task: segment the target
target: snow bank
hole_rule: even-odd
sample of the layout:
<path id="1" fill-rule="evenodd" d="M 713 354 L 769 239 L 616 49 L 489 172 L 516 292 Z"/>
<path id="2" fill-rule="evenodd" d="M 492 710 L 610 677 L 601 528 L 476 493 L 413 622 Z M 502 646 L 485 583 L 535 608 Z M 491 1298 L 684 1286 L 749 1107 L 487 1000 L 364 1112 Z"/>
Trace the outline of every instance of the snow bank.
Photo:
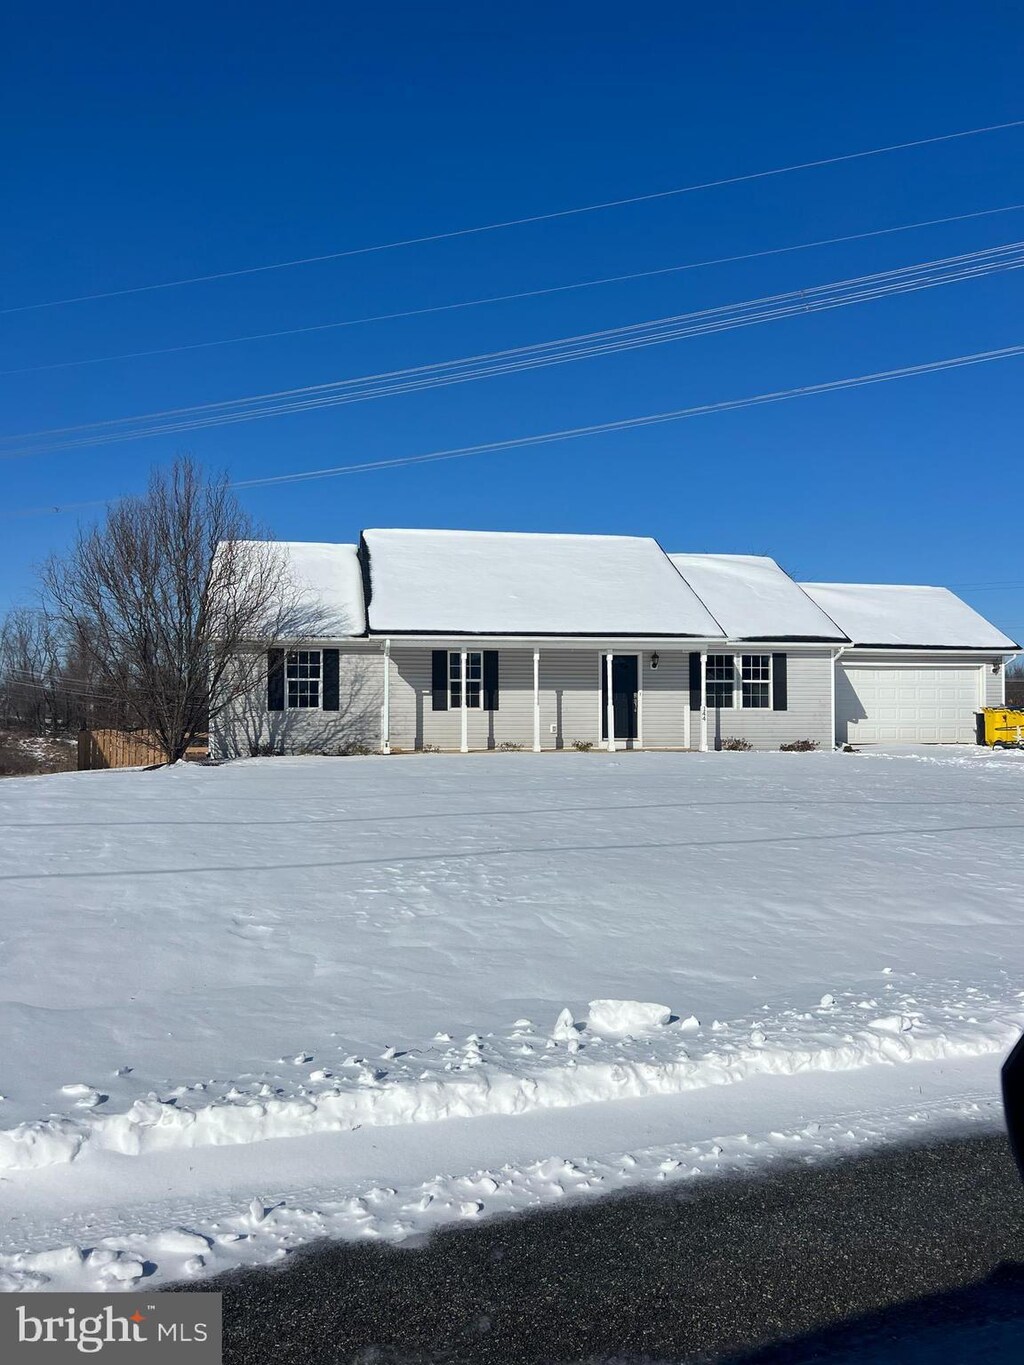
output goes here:
<path id="1" fill-rule="evenodd" d="M 167 1150 L 242 1144 L 365 1127 L 435 1122 L 455 1118 L 522 1114 L 535 1110 L 683 1092 L 741 1082 L 757 1076 L 854 1069 L 874 1064 L 975 1056 L 1007 1050 L 1024 1027 L 1024 991 L 1018 994 L 1015 1009 L 971 991 L 966 1001 L 922 1008 L 919 994 L 897 993 L 891 983 L 879 999 L 836 1001 L 830 994 L 814 1010 L 751 1021 L 715 1022 L 707 1031 L 665 1027 L 673 1016 L 666 1006 L 632 1001 L 594 1000 L 585 1025 L 573 1023 L 568 1009 L 561 1013 L 555 1038 L 536 1033 L 528 1020 L 504 1038 L 471 1034 L 464 1044 L 438 1054 L 425 1047 L 391 1073 L 354 1058 L 348 1067 L 356 1073 L 298 1099 L 240 1097 L 234 1101 L 192 1106 L 153 1097 L 137 1100 L 126 1112 L 28 1124 L 0 1134 L 0 1173 L 71 1163 L 87 1150 L 104 1150 L 135 1157 Z"/>

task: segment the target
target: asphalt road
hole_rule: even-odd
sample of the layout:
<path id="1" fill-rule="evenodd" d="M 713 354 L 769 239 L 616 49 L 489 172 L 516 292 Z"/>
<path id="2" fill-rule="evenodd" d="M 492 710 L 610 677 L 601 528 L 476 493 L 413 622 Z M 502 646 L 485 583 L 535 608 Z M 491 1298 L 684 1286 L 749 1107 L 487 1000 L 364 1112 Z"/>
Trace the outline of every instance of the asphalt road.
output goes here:
<path id="1" fill-rule="evenodd" d="M 226 1365 L 398 1365 L 512 1365 L 737 1361 L 767 1365 L 819 1360 L 924 1365 L 1024 1361 L 1024 1193 L 1003 1137 L 989 1136 L 887 1149 L 862 1159 L 771 1170 L 756 1178 L 708 1180 L 446 1230 L 416 1249 L 324 1243 L 294 1256 L 283 1269 L 238 1273 L 192 1287 L 224 1291 Z"/>

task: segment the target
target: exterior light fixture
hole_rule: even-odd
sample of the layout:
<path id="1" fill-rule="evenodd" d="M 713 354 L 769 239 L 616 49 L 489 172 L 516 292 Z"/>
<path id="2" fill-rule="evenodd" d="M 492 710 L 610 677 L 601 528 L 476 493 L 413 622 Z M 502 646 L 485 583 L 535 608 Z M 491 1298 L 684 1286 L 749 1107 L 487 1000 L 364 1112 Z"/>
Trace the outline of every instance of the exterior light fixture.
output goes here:
<path id="1" fill-rule="evenodd" d="M 993 674 L 998 675 L 1000 671 L 1001 665 L 1000 661 L 997 660 L 993 662 L 992 669 Z"/>
<path id="2" fill-rule="evenodd" d="M 652 670 L 658 668 L 660 660 L 660 654 L 656 651 L 651 654 L 651 664 Z"/>

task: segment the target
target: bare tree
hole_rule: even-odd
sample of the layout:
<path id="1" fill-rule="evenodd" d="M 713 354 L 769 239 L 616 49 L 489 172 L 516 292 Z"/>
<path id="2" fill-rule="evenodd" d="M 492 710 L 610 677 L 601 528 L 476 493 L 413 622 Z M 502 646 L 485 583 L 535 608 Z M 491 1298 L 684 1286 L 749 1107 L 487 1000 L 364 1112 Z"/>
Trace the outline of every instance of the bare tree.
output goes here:
<path id="1" fill-rule="evenodd" d="M 129 722 L 149 732 L 171 762 L 179 759 L 219 712 L 259 684 L 267 648 L 280 640 L 298 641 L 317 629 L 319 610 L 289 579 L 287 558 L 280 547 L 262 538 L 232 494 L 224 477 L 209 478 L 187 457 L 166 470 L 154 470 L 146 494 L 121 500 L 110 508 L 102 524 L 81 532 L 69 555 L 51 558 L 43 570 L 43 587 L 52 611 L 75 641 L 80 661 Z"/>

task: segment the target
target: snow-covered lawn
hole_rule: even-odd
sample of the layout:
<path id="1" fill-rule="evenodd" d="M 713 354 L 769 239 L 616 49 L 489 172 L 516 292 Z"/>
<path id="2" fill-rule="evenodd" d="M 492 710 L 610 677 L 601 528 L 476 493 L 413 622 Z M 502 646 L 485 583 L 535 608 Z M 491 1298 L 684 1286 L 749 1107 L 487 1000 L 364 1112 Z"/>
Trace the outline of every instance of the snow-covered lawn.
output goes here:
<path id="1" fill-rule="evenodd" d="M 8 779 L 0 795 L 0 1286 L 84 1288 L 270 1260 L 316 1235 L 405 1238 L 440 1223 L 652 1179 L 684 1179 L 785 1153 L 819 1154 L 938 1123 L 995 1121 L 997 1064 L 1023 1022 L 1024 754 L 935 749 L 871 754 L 524 754 L 251 760 L 230 765 Z"/>

